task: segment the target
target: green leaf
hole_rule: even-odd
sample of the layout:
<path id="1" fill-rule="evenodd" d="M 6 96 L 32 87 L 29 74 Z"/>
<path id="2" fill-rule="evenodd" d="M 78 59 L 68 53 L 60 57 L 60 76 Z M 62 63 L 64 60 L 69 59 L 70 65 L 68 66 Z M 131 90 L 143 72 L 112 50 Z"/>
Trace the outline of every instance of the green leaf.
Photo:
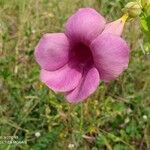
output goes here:
<path id="1" fill-rule="evenodd" d="M 116 144 L 113 149 L 114 150 L 129 150 L 129 147 L 125 146 L 127 145 L 120 144 Z"/>
<path id="2" fill-rule="evenodd" d="M 63 126 L 59 126 L 61 127 L 58 127 L 52 130 L 51 132 L 47 133 L 38 139 L 36 143 L 32 148 L 32 149 L 41 150 L 46 149 L 46 147 L 47 147 L 49 143 L 53 143 L 55 140 L 56 142 L 56 140 L 58 137 L 60 133 L 63 129 Z"/>
<path id="3" fill-rule="evenodd" d="M 146 32 L 150 32 L 150 16 L 145 16 L 144 14 L 141 18 L 140 23 L 141 21 L 141 25 L 144 31 Z"/>

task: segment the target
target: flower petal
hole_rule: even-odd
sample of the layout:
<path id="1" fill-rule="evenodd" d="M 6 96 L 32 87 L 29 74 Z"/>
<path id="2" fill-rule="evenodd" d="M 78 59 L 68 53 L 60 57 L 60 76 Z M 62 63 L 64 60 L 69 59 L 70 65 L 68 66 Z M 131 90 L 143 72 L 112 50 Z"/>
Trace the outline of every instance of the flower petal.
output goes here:
<path id="1" fill-rule="evenodd" d="M 55 71 L 49 71 L 42 69 L 41 72 L 41 76 L 40 74 L 41 81 L 45 83 L 48 87 L 55 91 L 60 92 L 64 92 L 72 90 L 78 85 L 82 77 L 82 71 L 83 69 L 77 65 L 77 64 L 73 62 L 70 62 L 63 67 Z"/>
<path id="2" fill-rule="evenodd" d="M 65 32 L 68 37 L 72 40 L 70 41 L 77 42 L 83 42 L 84 44 L 88 44 L 100 34 L 104 28 L 105 24 L 105 19 L 95 10 L 91 8 L 84 8 L 80 9 L 72 16 L 68 19 L 66 26 L 66 32 Z"/>
<path id="3" fill-rule="evenodd" d="M 117 20 L 106 24 L 105 27 L 104 31 L 101 33 L 109 33 L 114 34 L 120 36 L 121 36 L 121 35 L 123 31 L 126 20 L 128 17 L 126 14 L 124 15 L 119 19 Z"/>
<path id="4" fill-rule="evenodd" d="M 100 74 L 101 80 L 108 81 L 109 81 L 115 78 L 123 72 L 123 70 L 127 68 L 128 67 L 129 57 L 129 49 L 127 44 L 123 39 L 118 36 L 111 34 L 103 34 L 99 36 L 91 43 L 91 47 L 94 59 L 95 64 Z"/>
<path id="5" fill-rule="evenodd" d="M 67 37 L 62 33 L 54 33 L 50 34 L 45 34 L 41 39 L 35 49 L 35 53 L 34 53 L 36 60 L 41 67 L 43 69 L 51 71 L 56 70 L 61 67 L 65 65 L 68 61 L 69 49 L 69 43 Z"/>
<path id="6" fill-rule="evenodd" d="M 66 93 L 66 98 L 69 102 L 74 103 L 76 103 L 84 100 L 85 99 L 95 91 L 99 84 L 100 79 L 98 70 L 94 67 L 91 68 L 87 69 L 89 70 L 85 70 L 82 78 L 79 84 L 75 89 L 71 91 Z"/>

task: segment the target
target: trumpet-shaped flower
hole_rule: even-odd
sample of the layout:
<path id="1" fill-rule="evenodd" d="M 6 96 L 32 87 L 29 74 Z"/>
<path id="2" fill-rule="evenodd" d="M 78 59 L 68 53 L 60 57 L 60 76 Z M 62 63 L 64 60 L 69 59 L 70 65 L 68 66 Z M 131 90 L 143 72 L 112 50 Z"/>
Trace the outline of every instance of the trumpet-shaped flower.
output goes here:
<path id="1" fill-rule="evenodd" d="M 110 23 L 106 23 L 105 19 L 98 12 L 91 8 L 81 8 L 73 15 L 69 18 L 65 26 L 65 33 L 48 33 L 43 36 L 40 40 L 35 49 L 35 57 L 38 64 L 40 65 L 41 69 L 40 79 L 52 90 L 58 92 L 63 92 L 66 98 L 69 102 L 76 103 L 81 101 L 85 99 L 95 91 L 101 81 L 109 82 L 119 76 L 128 65 L 129 57 L 129 49 L 127 44 L 120 36 L 122 32 L 124 24 L 124 20 L 122 18 Z"/>

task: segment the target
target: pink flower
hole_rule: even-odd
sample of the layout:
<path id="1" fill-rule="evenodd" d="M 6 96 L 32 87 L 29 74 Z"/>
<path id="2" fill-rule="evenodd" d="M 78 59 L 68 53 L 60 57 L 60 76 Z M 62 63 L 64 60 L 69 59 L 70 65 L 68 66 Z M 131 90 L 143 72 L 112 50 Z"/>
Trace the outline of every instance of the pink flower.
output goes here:
<path id="1" fill-rule="evenodd" d="M 43 82 L 51 89 L 57 92 L 63 92 L 69 102 L 76 103 L 81 101 L 85 99 L 94 92 L 97 88 L 101 80 L 108 82 L 114 79 L 121 74 L 123 70 L 127 68 L 129 59 L 129 49 L 126 42 L 120 37 L 122 32 L 124 23 L 122 19 L 106 24 L 105 19 L 97 12 L 91 8 L 82 8 L 77 11 L 74 15 L 69 18 L 66 24 L 65 29 L 65 33 L 49 33 L 44 35 L 41 39 L 36 47 L 35 52 L 35 57 L 37 62 L 41 68 L 41 72 L 40 77 L 42 82 Z"/>

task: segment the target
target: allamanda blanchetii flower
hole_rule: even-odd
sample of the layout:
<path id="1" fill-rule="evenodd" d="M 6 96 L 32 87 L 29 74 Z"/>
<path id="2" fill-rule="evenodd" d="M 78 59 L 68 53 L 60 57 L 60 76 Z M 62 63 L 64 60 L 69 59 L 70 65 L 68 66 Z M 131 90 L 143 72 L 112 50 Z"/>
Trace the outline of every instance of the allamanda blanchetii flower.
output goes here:
<path id="1" fill-rule="evenodd" d="M 81 101 L 85 99 L 95 91 L 102 80 L 108 82 L 114 79 L 121 74 L 123 70 L 127 68 L 129 59 L 129 49 L 127 43 L 120 37 L 123 29 L 125 19 L 121 18 L 111 23 L 107 23 L 103 16 L 102 16 L 95 10 L 91 8 L 81 8 L 73 15 L 69 18 L 65 26 L 65 33 L 48 33 L 43 36 L 40 40 L 35 49 L 35 57 L 38 64 L 40 65 L 41 69 L 40 79 L 52 90 L 58 92 L 63 92 L 66 98 L 69 102 L 76 103 Z"/>

